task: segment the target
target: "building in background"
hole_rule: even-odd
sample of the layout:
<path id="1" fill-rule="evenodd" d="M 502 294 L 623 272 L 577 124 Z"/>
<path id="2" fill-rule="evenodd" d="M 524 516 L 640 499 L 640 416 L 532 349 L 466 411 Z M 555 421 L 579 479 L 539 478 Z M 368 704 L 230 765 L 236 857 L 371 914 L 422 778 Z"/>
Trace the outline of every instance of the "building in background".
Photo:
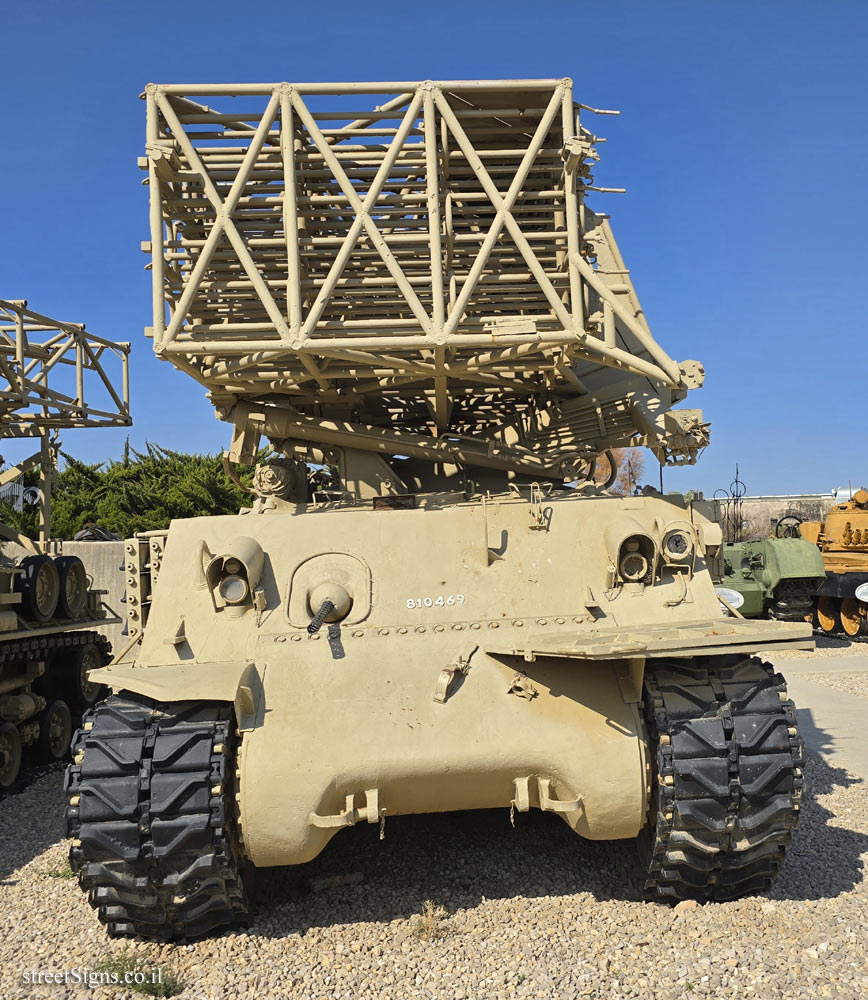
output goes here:
<path id="1" fill-rule="evenodd" d="M 839 487 L 827 493 L 745 496 L 741 497 L 741 539 L 765 538 L 775 534 L 778 524 L 785 518 L 791 521 L 823 521 L 833 506 L 846 502 L 862 483 L 849 487 Z"/>

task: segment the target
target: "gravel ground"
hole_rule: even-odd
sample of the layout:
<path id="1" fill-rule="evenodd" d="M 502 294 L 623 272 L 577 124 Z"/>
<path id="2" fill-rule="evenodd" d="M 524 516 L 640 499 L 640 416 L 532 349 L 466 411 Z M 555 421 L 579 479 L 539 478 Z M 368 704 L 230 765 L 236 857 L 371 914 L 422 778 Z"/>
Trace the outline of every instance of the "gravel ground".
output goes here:
<path id="1" fill-rule="evenodd" d="M 847 639 L 841 639 L 819 635 L 814 635 L 816 651 L 788 651 L 778 657 L 782 663 L 787 659 L 811 657 L 815 652 L 823 656 L 865 656 L 868 652 L 868 643 L 860 642 L 852 642 Z"/>
<path id="2" fill-rule="evenodd" d="M 0 905 L 5 933 L 0 938 L 0 998 L 92 996 L 96 999 L 140 996 L 110 987 L 30 986 L 22 973 L 88 967 L 126 948 L 145 962 L 175 973 L 185 985 L 181 1000 L 220 998 L 457 998 L 633 998 L 755 997 L 764 999 L 805 997 L 863 998 L 868 992 L 868 893 L 862 871 L 868 852 L 868 790 L 865 783 L 813 755 L 808 764 L 809 793 L 801 826 L 783 872 L 768 896 L 678 910 L 636 901 L 631 843 L 593 844 L 578 839 L 555 817 L 537 813 L 519 815 L 512 830 L 505 811 L 391 819 L 383 844 L 369 826 L 341 833 L 315 862 L 300 868 L 261 872 L 252 892 L 257 917 L 250 929 L 190 945 L 168 946 L 110 941 L 74 881 L 62 877 L 67 846 L 62 840 L 60 771 L 40 776 L 24 792 L 0 801 Z M 419 915 L 427 898 L 443 910 L 425 925 Z"/>
<path id="3" fill-rule="evenodd" d="M 863 671 L 853 672 L 836 672 L 810 673 L 799 674 L 798 678 L 842 691 L 860 698 L 868 698 L 868 672 Z"/>

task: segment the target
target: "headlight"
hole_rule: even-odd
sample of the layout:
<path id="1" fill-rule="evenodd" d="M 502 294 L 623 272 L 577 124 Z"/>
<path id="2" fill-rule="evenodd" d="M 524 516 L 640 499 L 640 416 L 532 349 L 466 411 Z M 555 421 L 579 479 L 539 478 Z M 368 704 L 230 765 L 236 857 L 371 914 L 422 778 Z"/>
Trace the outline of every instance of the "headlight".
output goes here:
<path id="1" fill-rule="evenodd" d="M 222 552 L 210 556 L 205 571 L 205 582 L 211 590 L 215 612 L 225 608 L 235 608 L 235 615 L 243 612 L 242 604 L 260 611 L 265 607 L 265 595 L 260 583 L 264 562 L 264 552 L 258 542 L 248 536 L 235 536 L 229 540 Z"/>
<path id="2" fill-rule="evenodd" d="M 631 582 L 639 582 L 647 575 L 649 568 L 648 558 L 640 550 L 640 539 L 632 538 L 626 541 L 622 547 L 622 553 L 619 565 L 619 573 L 624 580 Z"/>
<path id="3" fill-rule="evenodd" d="M 610 562 L 609 588 L 625 584 L 644 584 L 651 585 L 659 571 L 660 552 L 658 544 L 637 518 L 630 516 L 614 518 L 604 529 L 605 544 L 609 554 Z"/>
<path id="4" fill-rule="evenodd" d="M 228 605 L 238 605 L 245 601 L 249 592 L 249 588 L 246 580 L 241 575 L 233 574 L 225 577 L 220 581 L 218 590 L 221 597 Z"/>
<path id="5" fill-rule="evenodd" d="M 684 563 L 692 558 L 694 547 L 693 537 L 684 529 L 677 528 L 669 531 L 665 534 L 662 547 L 665 561 L 669 563 Z"/>

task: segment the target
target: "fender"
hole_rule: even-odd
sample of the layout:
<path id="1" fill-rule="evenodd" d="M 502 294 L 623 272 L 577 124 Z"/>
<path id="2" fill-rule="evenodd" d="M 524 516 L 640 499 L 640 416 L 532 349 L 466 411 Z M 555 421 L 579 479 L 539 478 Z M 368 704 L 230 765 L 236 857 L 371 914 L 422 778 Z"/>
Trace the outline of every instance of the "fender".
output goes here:
<path id="1" fill-rule="evenodd" d="M 241 731 L 253 729 L 263 695 L 263 679 L 265 668 L 258 669 L 254 662 L 247 660 L 174 664 L 162 666 L 139 667 L 124 665 L 110 666 L 91 671 L 88 676 L 95 683 L 106 684 L 116 692 L 128 691 L 159 701 L 216 701 L 233 703 Z"/>

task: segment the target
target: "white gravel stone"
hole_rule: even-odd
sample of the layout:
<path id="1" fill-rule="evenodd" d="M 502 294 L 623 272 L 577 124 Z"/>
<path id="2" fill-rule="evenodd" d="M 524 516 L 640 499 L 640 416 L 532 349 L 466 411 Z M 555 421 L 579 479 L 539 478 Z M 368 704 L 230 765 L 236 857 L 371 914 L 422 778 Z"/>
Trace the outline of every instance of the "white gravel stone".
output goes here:
<path id="1" fill-rule="evenodd" d="M 848 639 L 843 639 L 821 635 L 814 635 L 816 649 L 812 651 L 786 651 L 785 655 L 773 658 L 775 662 L 780 664 L 779 669 L 785 669 L 786 660 L 797 658 L 801 659 L 818 655 L 823 657 L 836 656 L 834 657 L 864 656 L 868 653 L 868 644 L 860 642 L 852 642 Z"/>
<path id="2" fill-rule="evenodd" d="M 737 997 L 777 1000 L 828 997 L 851 1000 L 868 995 L 868 889 L 863 879 L 868 847 L 868 791 L 867 784 L 811 754 L 802 823 L 780 878 L 767 896 L 679 910 L 637 901 L 633 844 L 584 842 L 554 817 L 538 813 L 519 816 L 513 831 L 506 811 L 392 819 L 383 844 L 374 830 L 359 828 L 340 834 L 317 860 L 298 869 L 264 870 L 251 890 L 256 914 L 251 928 L 187 945 L 110 941 L 75 882 L 55 876 L 65 863 L 67 844 L 62 839 L 61 771 L 39 777 L 22 793 L 0 800 L 0 998 L 132 998 L 140 995 L 114 989 L 27 985 L 22 974 L 29 970 L 55 971 L 93 965 L 105 955 L 127 949 L 176 973 L 185 983 L 184 1000 L 289 998 L 307 1000 L 435 998 L 517 1000 Z M 448 913 L 429 937 L 418 934 L 418 917 L 427 898 Z"/>

